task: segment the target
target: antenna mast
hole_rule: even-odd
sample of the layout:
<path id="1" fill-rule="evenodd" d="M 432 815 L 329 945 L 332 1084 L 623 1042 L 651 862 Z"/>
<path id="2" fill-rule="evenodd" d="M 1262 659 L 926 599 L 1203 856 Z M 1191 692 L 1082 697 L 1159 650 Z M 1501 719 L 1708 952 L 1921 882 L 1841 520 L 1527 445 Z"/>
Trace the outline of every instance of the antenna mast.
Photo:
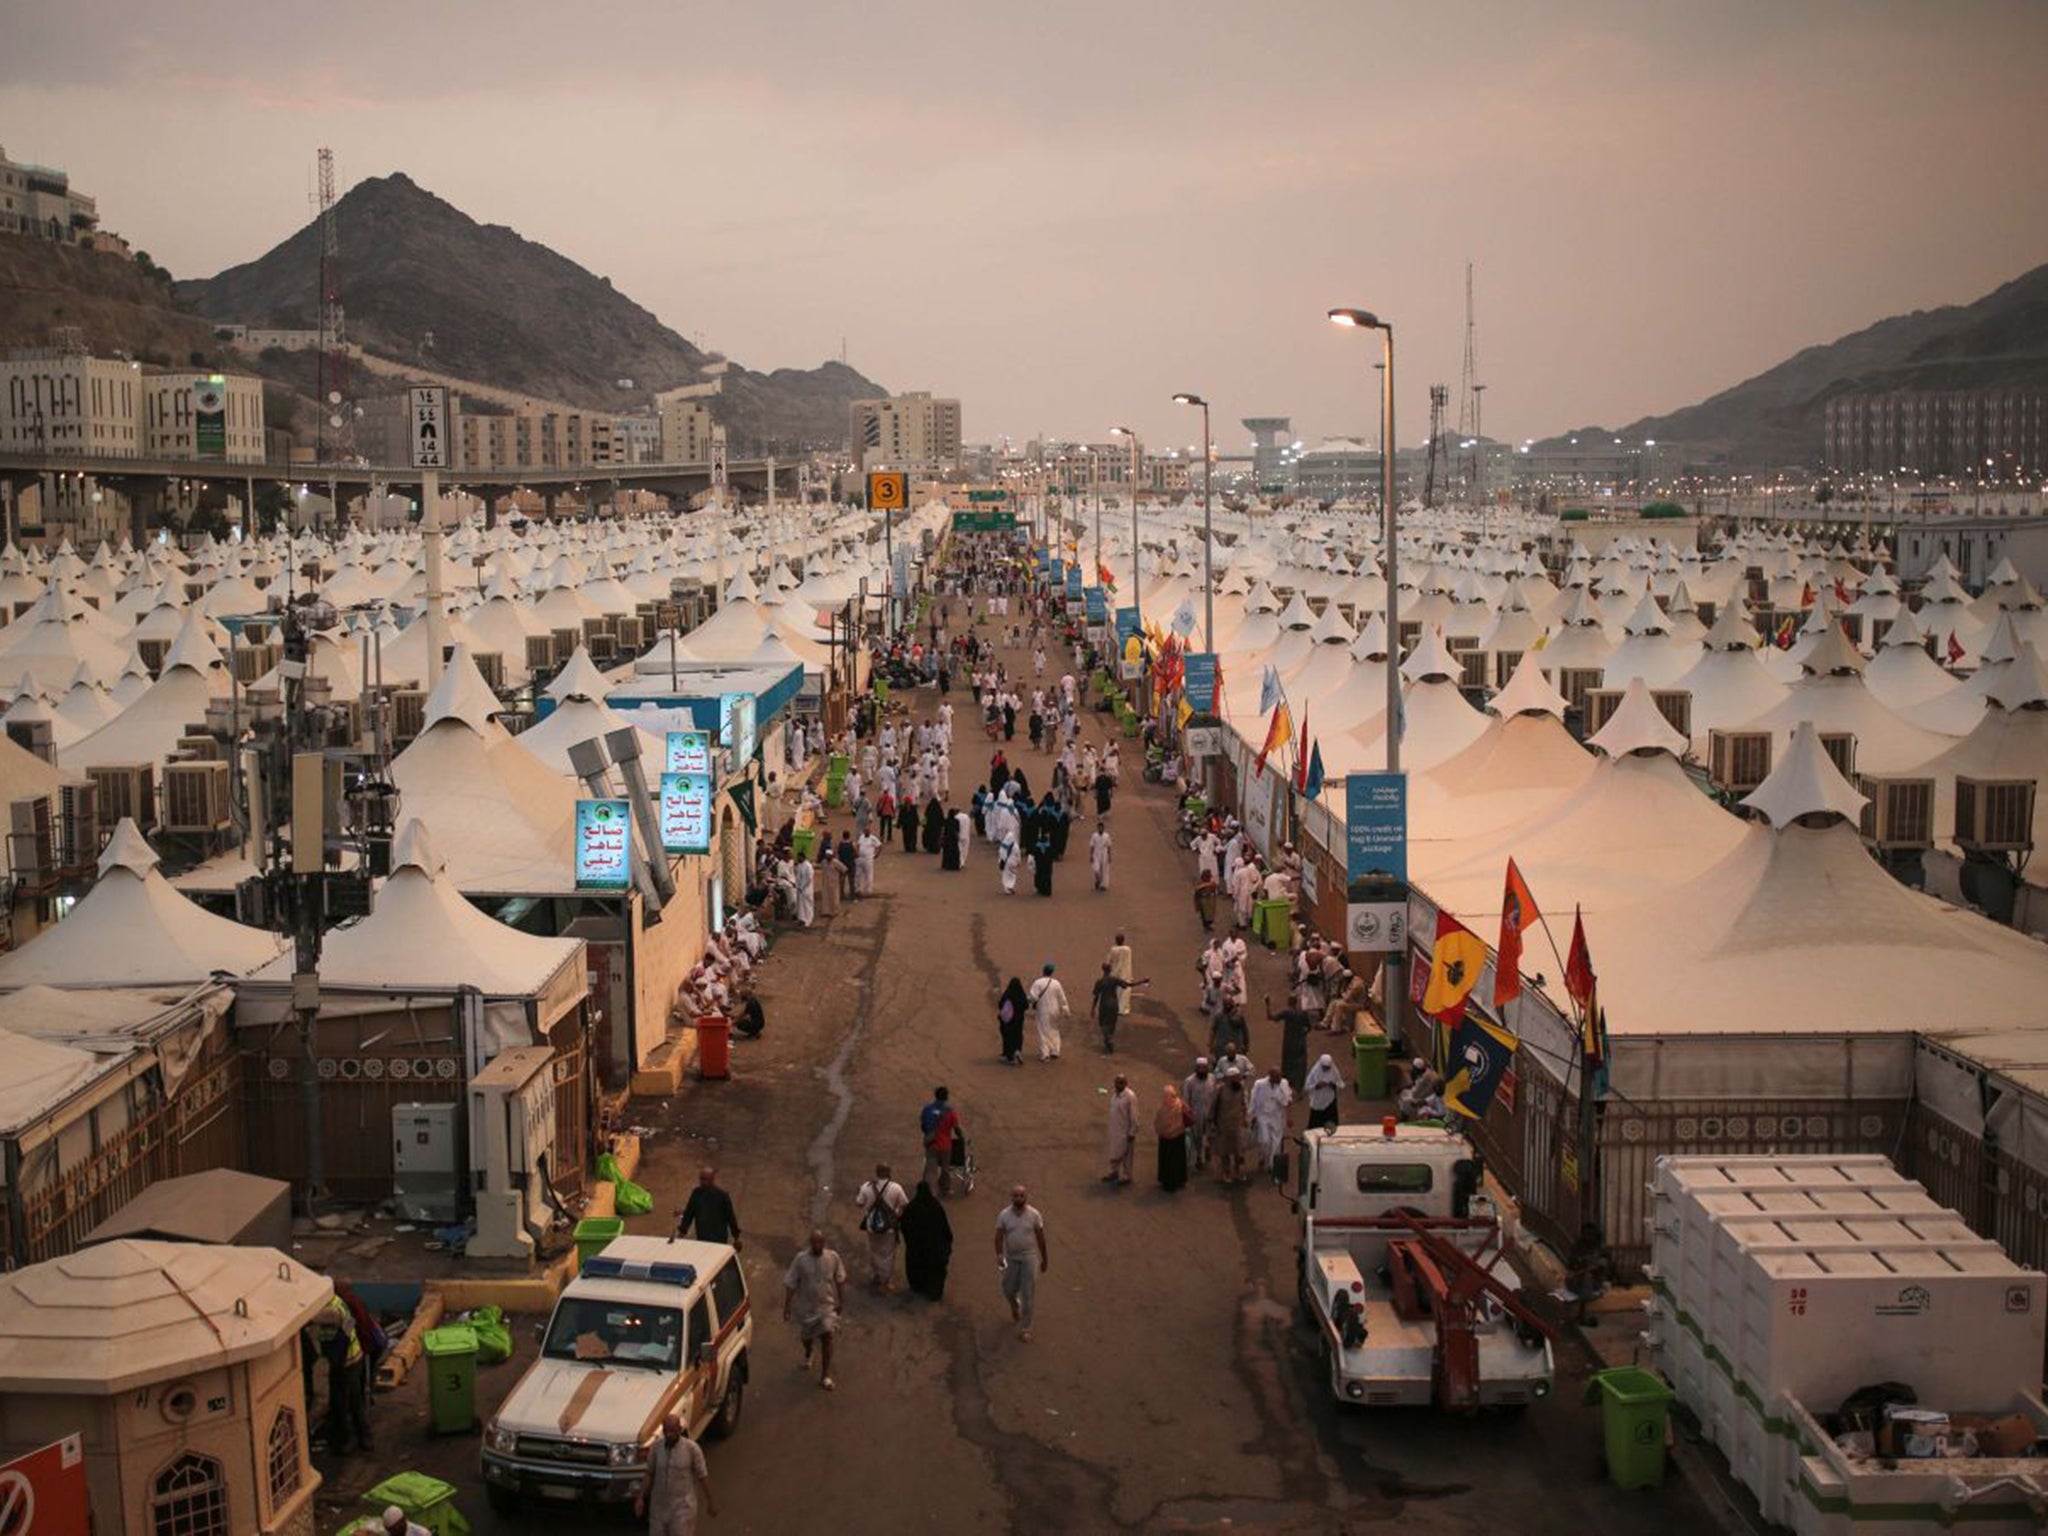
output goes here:
<path id="1" fill-rule="evenodd" d="M 1436 384 L 1429 387 L 1430 419 L 1426 464 L 1424 507 L 1434 506 L 1438 474 L 1438 460 L 1443 451 L 1443 419 L 1448 400 L 1448 385 Z M 1445 468 L 1448 475 L 1449 466 L 1446 462 Z"/>
<path id="2" fill-rule="evenodd" d="M 1465 277 L 1466 328 L 1460 392 L 1458 431 L 1460 441 L 1462 480 L 1466 482 L 1468 490 L 1476 488 L 1480 421 L 1479 393 L 1484 387 L 1478 380 L 1473 264 L 1468 260 Z"/>
<path id="3" fill-rule="evenodd" d="M 318 205 L 321 230 L 318 387 L 320 460 L 328 462 L 330 450 L 338 450 L 346 440 L 347 413 L 344 408 L 348 391 L 348 362 L 341 296 L 334 160 L 332 150 L 323 146 L 318 152 Z"/>

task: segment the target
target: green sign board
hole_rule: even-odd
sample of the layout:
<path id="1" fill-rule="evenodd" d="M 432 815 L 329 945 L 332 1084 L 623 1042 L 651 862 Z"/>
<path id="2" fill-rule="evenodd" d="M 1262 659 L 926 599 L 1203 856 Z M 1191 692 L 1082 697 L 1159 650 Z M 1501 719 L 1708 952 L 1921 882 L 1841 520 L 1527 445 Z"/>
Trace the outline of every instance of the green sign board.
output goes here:
<path id="1" fill-rule="evenodd" d="M 955 532 L 963 533 L 1012 532 L 1017 526 L 1016 514 L 1008 511 L 987 510 L 983 511 L 955 511 L 952 516 L 952 527 Z"/>
<path id="2" fill-rule="evenodd" d="M 225 419 L 227 399 L 226 379 L 220 375 L 209 375 L 197 381 L 193 386 L 194 442 L 196 456 L 203 459 L 226 459 L 226 434 Z"/>
<path id="3" fill-rule="evenodd" d="M 970 502 L 977 503 L 1007 501 L 1009 493 L 1005 490 L 999 489 L 991 490 L 971 490 L 968 494 Z"/>

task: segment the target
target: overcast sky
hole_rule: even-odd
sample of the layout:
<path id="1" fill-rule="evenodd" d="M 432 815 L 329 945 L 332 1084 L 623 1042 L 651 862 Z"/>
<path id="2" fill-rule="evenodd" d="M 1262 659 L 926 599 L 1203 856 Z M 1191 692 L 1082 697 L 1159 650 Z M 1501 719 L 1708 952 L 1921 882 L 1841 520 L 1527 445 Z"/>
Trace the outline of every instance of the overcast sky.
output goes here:
<path id="1" fill-rule="evenodd" d="M 1219 441 L 1241 443 L 1240 416 L 1292 415 L 1298 436 L 1374 431 L 1376 340 L 1325 325 L 1329 305 L 1373 306 L 1397 322 L 1402 440 L 1421 436 L 1429 382 L 1460 382 L 1465 261 L 1475 262 L 1487 433 L 1517 438 L 1676 408 L 1888 313 L 1972 299 L 2048 258 L 2047 5 L 2018 0 L 1491 3 L 903 0 L 542 5 L 526 0 L 276 1 L 0 0 L 0 141 L 13 156 L 65 166 L 116 228 L 182 277 L 251 259 L 306 221 L 316 148 L 333 147 L 343 183 L 400 169 L 482 221 L 506 224 L 606 276 L 677 329 L 754 367 L 807 366 L 839 353 L 886 386 L 959 395 L 969 437 L 1095 436 L 1128 421 L 1161 448 L 1199 436 L 1170 394 L 1191 388 L 1215 402 Z"/>

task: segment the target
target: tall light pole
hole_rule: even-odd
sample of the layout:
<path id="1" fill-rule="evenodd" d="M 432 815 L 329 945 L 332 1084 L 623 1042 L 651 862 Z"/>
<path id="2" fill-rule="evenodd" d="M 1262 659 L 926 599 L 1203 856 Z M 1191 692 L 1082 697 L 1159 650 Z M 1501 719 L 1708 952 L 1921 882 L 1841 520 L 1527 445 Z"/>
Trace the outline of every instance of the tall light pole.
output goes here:
<path id="1" fill-rule="evenodd" d="M 1383 338 L 1382 380 L 1382 498 L 1387 640 L 1386 769 L 1391 774 L 1399 772 L 1401 711 L 1398 576 L 1398 525 L 1394 462 L 1397 442 L 1394 405 L 1393 327 L 1370 311 L 1352 308 L 1332 308 L 1326 317 L 1338 326 L 1381 331 Z M 1389 1040 L 1400 1040 L 1400 1018 L 1405 997 L 1405 943 L 1403 949 L 1387 954 L 1383 1009 Z"/>
<path id="2" fill-rule="evenodd" d="M 1130 481 L 1132 512 L 1132 575 L 1133 581 L 1132 602 L 1142 649 L 1142 603 L 1140 591 L 1140 540 L 1138 506 L 1138 484 L 1140 468 L 1140 451 L 1138 438 L 1134 430 L 1126 426 L 1112 428 L 1112 435 L 1128 438 L 1130 446 Z"/>
<path id="3" fill-rule="evenodd" d="M 1204 573 L 1204 650 L 1213 654 L 1213 568 L 1212 507 L 1213 451 L 1210 433 L 1210 407 L 1205 398 L 1184 392 L 1173 396 L 1176 403 L 1200 407 L 1203 418 L 1204 485 L 1203 490 Z"/>

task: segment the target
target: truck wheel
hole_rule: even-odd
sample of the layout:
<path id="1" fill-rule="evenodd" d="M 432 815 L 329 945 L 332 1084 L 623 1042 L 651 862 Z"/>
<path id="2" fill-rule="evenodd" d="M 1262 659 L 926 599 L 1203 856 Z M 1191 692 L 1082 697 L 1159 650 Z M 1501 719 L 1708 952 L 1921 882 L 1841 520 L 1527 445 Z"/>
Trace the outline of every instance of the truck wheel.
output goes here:
<path id="1" fill-rule="evenodd" d="M 521 1512 L 521 1502 L 513 1491 L 494 1484 L 486 1484 L 487 1504 L 495 1516 L 510 1520 Z"/>
<path id="2" fill-rule="evenodd" d="M 746 1384 L 745 1360 L 735 1362 L 729 1377 L 727 1388 L 709 1428 L 712 1437 L 721 1439 L 729 1437 L 736 1432 L 742 1417 Z"/>

